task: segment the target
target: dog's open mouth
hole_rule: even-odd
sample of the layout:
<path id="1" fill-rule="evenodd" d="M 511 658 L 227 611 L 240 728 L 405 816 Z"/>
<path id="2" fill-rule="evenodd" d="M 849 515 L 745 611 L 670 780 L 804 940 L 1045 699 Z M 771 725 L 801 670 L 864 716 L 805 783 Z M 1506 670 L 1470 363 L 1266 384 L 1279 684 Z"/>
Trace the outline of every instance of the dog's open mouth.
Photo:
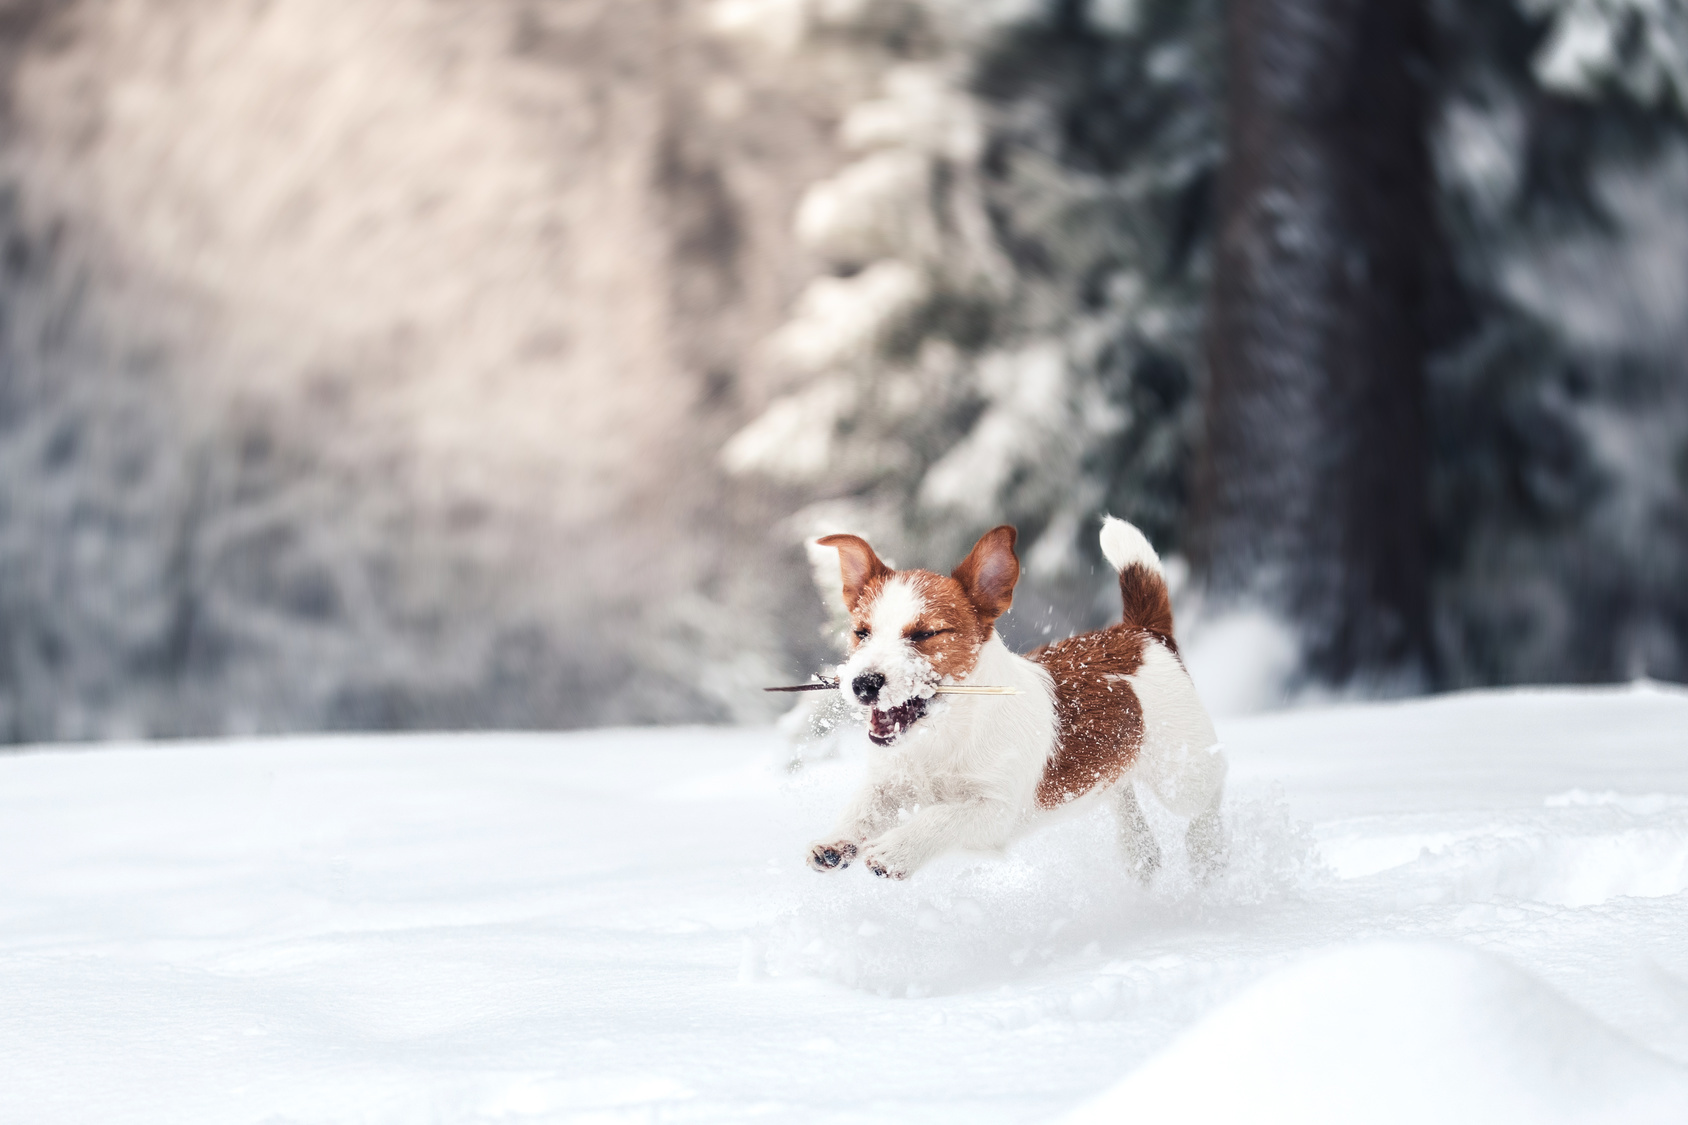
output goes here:
<path id="1" fill-rule="evenodd" d="M 928 700 L 917 697 L 886 710 L 872 709 L 869 713 L 869 737 L 876 745 L 889 746 L 909 727 L 926 714 Z"/>

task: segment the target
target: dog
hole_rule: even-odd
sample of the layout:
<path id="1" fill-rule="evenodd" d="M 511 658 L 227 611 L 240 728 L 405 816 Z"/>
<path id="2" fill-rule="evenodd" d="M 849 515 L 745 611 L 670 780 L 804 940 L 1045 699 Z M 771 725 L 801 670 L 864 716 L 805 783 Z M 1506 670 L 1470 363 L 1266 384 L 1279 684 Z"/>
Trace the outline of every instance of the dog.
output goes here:
<path id="1" fill-rule="evenodd" d="M 828 535 L 816 543 L 838 550 L 844 603 L 852 628 L 849 659 L 839 668 L 839 688 L 848 703 L 864 711 L 872 744 L 868 781 L 847 805 L 830 835 L 811 846 L 807 862 L 820 872 L 843 868 L 858 858 L 878 877 L 905 879 L 936 856 L 954 850 L 997 851 L 1064 808 L 1105 795 L 1114 802 L 1126 867 L 1147 882 L 1158 868 L 1161 853 L 1137 798 L 1134 782 L 1143 784 L 1173 813 L 1189 819 L 1187 839 L 1192 868 L 1205 877 L 1222 863 L 1224 846 L 1219 811 L 1226 772 L 1225 757 L 1175 644 L 1170 598 L 1159 558 L 1139 529 L 1108 516 L 1100 533 L 1101 550 L 1117 572 L 1123 605 L 1122 622 L 1016 655 L 999 638 L 994 624 L 1010 607 L 1020 571 L 1012 525 L 989 530 L 948 577 L 923 569 L 893 570 L 857 535 Z M 936 695 L 938 685 L 970 683 L 1018 689 L 1014 696 Z"/>

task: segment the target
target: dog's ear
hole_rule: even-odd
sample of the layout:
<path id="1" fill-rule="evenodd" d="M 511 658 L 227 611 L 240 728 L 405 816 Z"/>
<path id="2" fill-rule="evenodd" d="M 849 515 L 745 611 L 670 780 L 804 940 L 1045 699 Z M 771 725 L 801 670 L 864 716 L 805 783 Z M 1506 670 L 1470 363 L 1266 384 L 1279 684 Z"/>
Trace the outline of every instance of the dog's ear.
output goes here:
<path id="1" fill-rule="evenodd" d="M 1020 569 L 1014 550 L 1017 534 L 1014 526 L 1002 525 L 990 530 L 979 540 L 965 560 L 951 574 L 960 583 L 981 618 L 981 624 L 987 629 L 1010 608 Z"/>
<path id="2" fill-rule="evenodd" d="M 834 534 L 817 539 L 817 544 L 824 547 L 834 547 L 838 550 L 843 584 L 843 599 L 846 610 L 853 611 L 865 588 L 872 579 L 893 573 L 877 556 L 869 544 L 858 536 L 846 534 Z"/>

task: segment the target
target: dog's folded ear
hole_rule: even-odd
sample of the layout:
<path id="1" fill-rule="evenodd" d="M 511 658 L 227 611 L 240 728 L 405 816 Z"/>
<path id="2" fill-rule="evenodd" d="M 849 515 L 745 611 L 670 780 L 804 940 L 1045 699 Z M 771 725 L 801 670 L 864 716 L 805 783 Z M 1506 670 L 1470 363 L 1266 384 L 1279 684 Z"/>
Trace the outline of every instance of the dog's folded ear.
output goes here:
<path id="1" fill-rule="evenodd" d="M 819 546 L 836 548 L 839 554 L 843 587 L 843 599 L 846 610 L 853 610 L 867 585 L 874 579 L 893 572 L 877 556 L 869 544 L 858 536 L 846 534 L 827 535 L 815 541 Z"/>
<path id="2" fill-rule="evenodd" d="M 960 583 L 979 615 L 983 626 L 988 629 L 998 617 L 1010 608 L 1014 589 L 1021 569 L 1013 548 L 1018 534 L 1013 526 L 1003 525 L 990 530 L 979 540 L 965 560 L 951 574 Z"/>

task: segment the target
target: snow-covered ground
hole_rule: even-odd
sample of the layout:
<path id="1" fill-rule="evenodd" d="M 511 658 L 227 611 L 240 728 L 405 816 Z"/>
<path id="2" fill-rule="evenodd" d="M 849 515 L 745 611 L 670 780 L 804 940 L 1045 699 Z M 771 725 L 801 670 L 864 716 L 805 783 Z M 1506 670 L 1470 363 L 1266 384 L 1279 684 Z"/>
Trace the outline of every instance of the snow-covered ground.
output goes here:
<path id="1" fill-rule="evenodd" d="M 0 757 L 0 1119 L 8 1122 L 909 1121 L 1322 1121 L 1688 1121 L 1688 692 L 1633 688 L 1493 693 L 1297 711 L 1221 724 L 1233 765 L 1231 872 L 1213 886 L 1190 884 L 1167 822 L 1168 869 L 1145 891 L 1120 871 L 1105 810 L 1075 816 L 997 859 L 949 858 L 902 885 L 801 867 L 802 845 L 822 830 L 860 763 L 854 752 L 789 773 L 778 737 L 766 730 L 671 729 L 536 736 L 354 737 L 53 749 Z"/>

